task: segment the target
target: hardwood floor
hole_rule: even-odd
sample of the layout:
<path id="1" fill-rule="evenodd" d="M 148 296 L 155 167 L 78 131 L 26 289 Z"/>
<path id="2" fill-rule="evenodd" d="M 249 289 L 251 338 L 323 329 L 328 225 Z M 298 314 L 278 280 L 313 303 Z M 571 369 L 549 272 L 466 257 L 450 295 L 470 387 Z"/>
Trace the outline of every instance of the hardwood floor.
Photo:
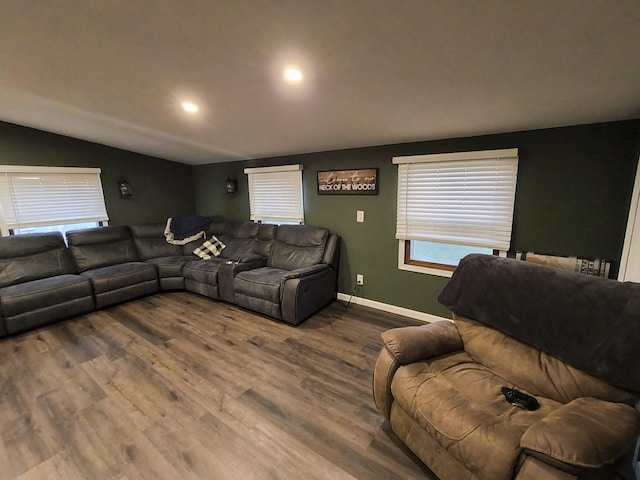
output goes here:
<path id="1" fill-rule="evenodd" d="M 0 479 L 231 479 L 432 479 L 436 478 L 388 432 L 388 427 L 373 405 L 371 386 L 372 369 L 381 345 L 380 332 L 391 328 L 420 322 L 358 306 L 345 307 L 337 301 L 296 329 L 229 305 L 182 291 L 144 298 L 0 341 Z"/>

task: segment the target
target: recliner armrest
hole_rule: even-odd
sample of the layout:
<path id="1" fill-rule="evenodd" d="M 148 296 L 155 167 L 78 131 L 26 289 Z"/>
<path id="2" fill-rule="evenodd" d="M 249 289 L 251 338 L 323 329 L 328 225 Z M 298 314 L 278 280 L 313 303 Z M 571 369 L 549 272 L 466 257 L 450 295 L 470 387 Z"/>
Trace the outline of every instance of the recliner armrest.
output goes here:
<path id="1" fill-rule="evenodd" d="M 245 263 L 254 262 L 260 260 L 264 260 L 265 265 L 266 263 L 266 258 L 258 254 L 252 253 L 246 253 L 248 254 L 243 254 L 238 257 L 239 258 L 234 258 L 230 259 L 232 260 L 239 263 Z"/>
<path id="2" fill-rule="evenodd" d="M 302 277 L 320 272 L 329 268 L 329 265 L 323 264 L 316 264 L 307 267 L 297 268 L 299 269 L 292 270 L 283 276 L 282 280 L 282 284 L 290 279 Z"/>
<path id="3" fill-rule="evenodd" d="M 444 320 L 424 325 L 398 328 L 389 330 L 381 334 L 385 347 L 399 365 L 409 364 L 424 359 L 438 356 L 462 350 L 463 346 L 462 341 L 454 324 Z"/>
<path id="4" fill-rule="evenodd" d="M 633 407 L 625 404 L 609 402 L 591 397 L 580 397 L 554 411 L 528 428 L 521 439 L 520 446 L 526 453 L 548 464 L 565 471 L 574 472 L 578 469 L 599 469 L 610 466 L 626 453 L 633 449 L 636 438 L 640 432 L 640 416 Z"/>
<path id="5" fill-rule="evenodd" d="M 463 349 L 462 341 L 454 324 L 447 321 L 441 321 L 419 326 L 405 327 L 388 330 L 382 334 L 384 345 L 375 364 L 373 378 L 373 385 L 374 401 L 378 410 L 389 419 L 393 399 L 391 384 L 394 376 L 399 367 L 425 359 L 459 351 Z"/>

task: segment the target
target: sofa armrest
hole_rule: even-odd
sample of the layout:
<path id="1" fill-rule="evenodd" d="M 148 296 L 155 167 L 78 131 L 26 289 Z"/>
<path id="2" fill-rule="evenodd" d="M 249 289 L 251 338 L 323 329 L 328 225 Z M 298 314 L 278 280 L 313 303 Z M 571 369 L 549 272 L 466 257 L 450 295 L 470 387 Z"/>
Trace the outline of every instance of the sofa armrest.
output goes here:
<path id="1" fill-rule="evenodd" d="M 264 261 L 264 265 L 266 265 L 266 258 L 258 254 L 254 253 L 245 253 L 247 254 L 242 254 L 240 255 L 236 258 L 232 258 L 231 260 L 238 263 L 249 263 L 258 261 L 262 260 Z"/>
<path id="2" fill-rule="evenodd" d="M 327 265 L 320 264 L 291 271 L 281 280 L 280 294 L 281 310 L 281 319 L 285 322 L 295 325 L 299 324 L 325 306 L 336 298 L 336 281 L 337 273 Z"/>
<path id="3" fill-rule="evenodd" d="M 233 280 L 236 275 L 241 272 L 263 267 L 266 265 L 266 258 L 259 255 L 255 255 L 255 259 L 252 254 L 239 261 L 228 261 L 220 264 L 218 271 L 218 278 L 219 296 L 221 300 L 231 303 L 235 303 L 235 291 L 233 287 Z"/>
<path id="4" fill-rule="evenodd" d="M 415 326 L 392 329 L 381 334 L 385 347 L 399 365 L 403 365 L 413 363 L 422 359 L 434 357 L 461 350 L 463 349 L 462 341 L 454 324 L 445 320 L 419 326 Z"/>
<path id="5" fill-rule="evenodd" d="M 462 341 L 454 324 L 448 321 L 440 321 L 424 325 L 399 328 L 386 331 L 382 335 L 384 345 L 375 364 L 373 378 L 373 388 L 374 400 L 377 408 L 385 417 L 389 418 L 393 397 L 391 391 L 391 383 L 396 371 L 400 366 L 408 364 L 424 359 L 462 350 Z"/>
<path id="6" fill-rule="evenodd" d="M 582 470 L 596 470 L 611 466 L 621 457 L 633 449 L 636 438 L 640 432 L 640 416 L 633 407 L 625 404 L 609 402 L 589 397 L 580 397 L 559 408 L 531 426 L 521 438 L 520 445 L 525 453 L 561 470 L 572 473 Z"/>
<path id="7" fill-rule="evenodd" d="M 296 278 L 299 278 L 314 274 L 330 268 L 327 264 L 316 264 L 306 267 L 304 267 L 289 271 L 289 272 L 284 275 L 281 281 L 281 286 L 288 280 Z"/>

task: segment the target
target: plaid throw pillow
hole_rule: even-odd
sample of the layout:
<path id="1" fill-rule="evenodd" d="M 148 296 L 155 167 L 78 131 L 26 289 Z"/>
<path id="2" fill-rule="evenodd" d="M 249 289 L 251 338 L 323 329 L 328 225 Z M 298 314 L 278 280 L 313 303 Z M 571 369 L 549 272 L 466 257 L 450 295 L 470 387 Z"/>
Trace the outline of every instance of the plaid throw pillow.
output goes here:
<path id="1" fill-rule="evenodd" d="M 199 247 L 194 250 L 193 253 L 201 258 L 206 260 L 210 259 L 214 257 L 219 257 L 226 245 L 222 243 L 215 235 L 210 238 L 212 239 L 206 241 Z"/>

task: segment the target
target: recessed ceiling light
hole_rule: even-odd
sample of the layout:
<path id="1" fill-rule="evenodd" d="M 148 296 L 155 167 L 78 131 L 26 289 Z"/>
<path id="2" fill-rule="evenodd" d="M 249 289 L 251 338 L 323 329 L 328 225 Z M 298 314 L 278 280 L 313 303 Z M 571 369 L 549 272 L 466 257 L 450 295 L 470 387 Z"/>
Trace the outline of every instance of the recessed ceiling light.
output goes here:
<path id="1" fill-rule="evenodd" d="M 288 67 L 284 70 L 283 77 L 288 83 L 295 84 L 301 83 L 303 79 L 303 75 L 301 70 L 296 67 Z"/>
<path id="2" fill-rule="evenodd" d="M 198 112 L 199 108 L 196 104 L 193 103 L 188 101 L 185 101 L 181 103 L 183 110 L 188 113 L 194 114 Z"/>

